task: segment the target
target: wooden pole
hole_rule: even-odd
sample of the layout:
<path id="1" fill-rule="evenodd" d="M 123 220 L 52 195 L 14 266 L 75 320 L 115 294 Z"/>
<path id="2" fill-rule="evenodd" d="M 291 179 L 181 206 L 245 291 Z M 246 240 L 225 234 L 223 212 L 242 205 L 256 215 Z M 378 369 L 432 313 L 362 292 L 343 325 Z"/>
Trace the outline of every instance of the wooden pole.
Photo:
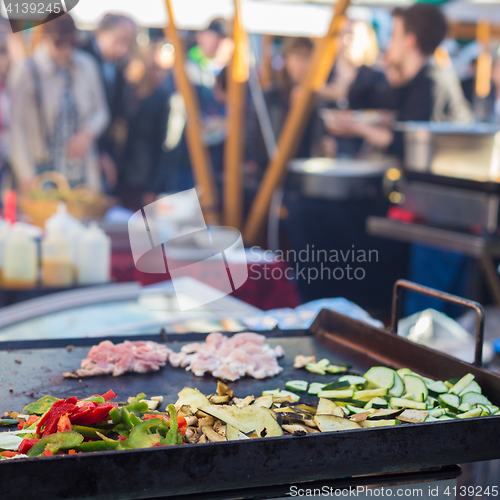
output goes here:
<path id="1" fill-rule="evenodd" d="M 286 173 L 286 165 L 295 152 L 302 138 L 305 126 L 313 106 L 317 91 L 325 84 L 339 50 L 340 45 L 336 39 L 341 29 L 345 12 L 351 0 L 338 0 L 335 6 L 334 14 L 328 31 L 324 38 L 315 46 L 309 71 L 301 85 L 297 99 L 290 109 L 280 136 L 277 148 L 277 154 L 271 159 L 256 197 L 253 203 L 245 229 L 244 236 L 247 244 L 254 242 L 261 232 L 270 204 L 273 193 L 282 182 Z"/>
<path id="2" fill-rule="evenodd" d="M 234 18 L 234 51 L 229 71 L 227 76 L 228 90 L 227 99 L 228 121 L 228 135 L 225 143 L 224 160 L 224 220 L 226 225 L 241 229 L 243 212 L 243 194 L 241 174 L 241 168 L 243 160 L 245 129 L 246 93 L 249 74 L 249 47 L 247 34 L 244 29 L 241 11 L 240 0 L 234 0 L 235 13 Z"/>
<path id="3" fill-rule="evenodd" d="M 218 197 L 210 158 L 207 148 L 202 139 L 202 128 L 200 122 L 200 116 L 198 98 L 187 75 L 185 65 L 185 53 L 183 44 L 178 34 L 176 27 L 172 9 L 171 0 L 165 0 L 169 21 L 165 29 L 165 33 L 175 48 L 174 69 L 174 74 L 176 85 L 184 100 L 187 116 L 186 135 L 189 153 L 202 209 L 208 224 L 218 224 Z"/>
<path id="4" fill-rule="evenodd" d="M 483 49 L 482 53 L 478 56 L 476 74 L 475 94 L 480 98 L 485 98 L 490 94 L 491 90 L 492 62 L 493 63 L 491 54 L 489 53 L 490 33 L 490 25 L 488 21 L 482 21 L 477 23 L 476 38 L 478 43 L 482 45 Z"/>
<path id="5" fill-rule="evenodd" d="M 262 37 L 262 52 L 260 72 L 260 79 L 262 88 L 266 90 L 270 88 L 273 82 L 273 71 L 272 67 L 273 53 L 273 45 L 274 35 L 264 34 Z"/>

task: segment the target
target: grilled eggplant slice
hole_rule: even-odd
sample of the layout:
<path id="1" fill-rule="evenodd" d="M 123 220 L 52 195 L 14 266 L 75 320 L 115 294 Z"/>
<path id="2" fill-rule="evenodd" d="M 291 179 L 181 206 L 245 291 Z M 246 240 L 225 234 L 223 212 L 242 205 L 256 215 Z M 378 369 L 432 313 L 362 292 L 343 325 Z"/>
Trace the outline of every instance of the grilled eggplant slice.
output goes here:
<path id="1" fill-rule="evenodd" d="M 345 418 L 332 415 L 317 415 L 314 417 L 314 421 L 321 432 L 326 432 L 343 430 L 356 429 L 361 428 L 360 424 L 357 423 Z"/>
<path id="2" fill-rule="evenodd" d="M 218 396 L 220 395 L 212 395 L 209 399 L 211 404 L 224 404 L 230 401 L 228 400 L 230 399 L 228 395 Z"/>
<path id="3" fill-rule="evenodd" d="M 406 410 L 396 417 L 400 421 L 411 423 L 420 423 L 424 422 L 429 415 L 429 411 L 421 410 Z"/>
<path id="4" fill-rule="evenodd" d="M 271 411 L 263 408 L 252 406 L 241 408 L 233 406 L 225 406 L 209 405 L 201 408 L 203 412 L 208 414 L 234 427 L 243 433 L 247 434 L 255 431 L 258 435 L 262 437 L 266 436 L 271 437 L 283 435 L 283 431 L 275 418 L 271 415 Z"/>
<path id="5" fill-rule="evenodd" d="M 370 421 L 371 420 L 393 419 L 404 413 L 404 408 L 399 408 L 401 409 L 381 409 L 377 410 L 371 415 L 369 417 Z"/>
<path id="6" fill-rule="evenodd" d="M 361 427 L 365 428 L 378 427 L 383 427 L 387 426 L 398 425 L 398 421 L 395 419 L 390 419 L 386 420 L 368 420 L 361 422 L 360 423 Z"/>
<path id="7" fill-rule="evenodd" d="M 294 423 L 296 424 L 286 424 L 282 426 L 283 430 L 289 432 L 294 435 L 300 435 L 313 433 L 317 433 L 320 432 L 316 429 L 299 423 Z"/>
<path id="8" fill-rule="evenodd" d="M 258 398 L 254 401 L 253 406 L 260 407 L 271 408 L 273 404 L 273 396 L 269 394 L 269 395 L 262 396 Z"/>
<path id="9" fill-rule="evenodd" d="M 318 415 L 320 414 L 335 415 L 339 417 L 344 417 L 345 415 L 343 410 L 334 402 L 330 400 L 324 398 L 320 398 L 316 413 Z"/>
<path id="10" fill-rule="evenodd" d="M 210 403 L 207 397 L 200 392 L 196 389 L 186 387 L 177 394 L 179 398 L 175 404 L 176 409 L 180 408 L 185 405 L 188 405 L 193 413 L 194 413 L 198 410 L 203 406 L 208 406 Z"/>
<path id="11" fill-rule="evenodd" d="M 228 424 L 226 426 L 226 438 L 228 441 L 243 440 L 249 440 L 250 438 L 246 435 L 234 427 Z"/>

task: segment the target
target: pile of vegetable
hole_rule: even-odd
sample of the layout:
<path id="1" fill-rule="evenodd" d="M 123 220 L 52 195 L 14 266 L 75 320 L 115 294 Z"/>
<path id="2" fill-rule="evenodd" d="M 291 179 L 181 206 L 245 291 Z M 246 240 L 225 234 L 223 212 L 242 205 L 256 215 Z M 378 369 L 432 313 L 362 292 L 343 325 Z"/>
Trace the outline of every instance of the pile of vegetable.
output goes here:
<path id="1" fill-rule="evenodd" d="M 102 396 L 96 395 L 80 400 L 76 396 L 65 399 L 58 399 L 51 396 L 45 396 L 36 402 L 26 406 L 22 413 L 11 412 L 8 419 L 1 419 L 0 423 L 7 425 L 17 423 L 19 431 L 0 433 L 0 459 L 47 456 L 122 449 L 131 449 L 167 445 L 182 444 L 187 420 L 178 416 L 174 406 L 169 404 L 166 413 L 155 410 L 162 401 L 162 396 L 145 400 L 145 394 L 140 394 L 120 407 L 117 403 L 109 402 L 117 396 L 111 390 Z"/>
<path id="2" fill-rule="evenodd" d="M 396 371 L 386 367 L 373 367 L 362 376 L 350 375 L 342 375 L 336 382 L 328 384 L 316 383 L 309 384 L 301 379 L 288 382 L 285 387 L 293 401 L 297 401 L 301 398 L 295 393 L 302 392 L 331 400 L 341 407 L 346 415 L 362 415 L 366 413 L 370 416 L 380 409 L 389 410 L 412 409 L 415 422 L 496 415 L 500 415 L 500 408 L 492 404 L 482 393 L 482 389 L 474 379 L 474 375 L 470 373 L 459 379 L 440 381 L 421 376 L 409 369 L 405 368 Z M 325 359 L 313 364 L 313 371 L 318 367 L 329 367 L 329 360 Z M 304 366 L 309 372 L 311 363 Z"/>
<path id="3" fill-rule="evenodd" d="M 236 397 L 232 389 L 220 381 L 217 385 L 217 393 L 206 396 L 196 389 L 186 387 L 179 392 L 177 403 L 168 405 L 164 413 L 158 410 L 164 399 L 159 395 L 148 400 L 142 392 L 121 405 L 110 401 L 116 397 L 112 390 L 101 396 L 97 395 L 81 400 L 74 397 L 62 399 L 46 396 L 25 407 L 22 413 L 11 412 L 0 424 L 18 425 L 19 431 L 0 433 L 0 459 L 35 457 L 109 450 L 135 449 L 187 443 L 217 442 L 289 435 L 299 436 L 314 433 L 494 415 L 500 415 L 500 409 L 492 404 L 481 392 L 481 388 L 470 373 L 458 380 L 436 381 L 419 375 L 408 369 L 394 370 L 384 367 L 373 367 L 363 375 L 340 375 L 336 382 L 328 384 L 298 380 L 287 382 L 285 389 L 265 390 L 260 397 L 248 396 L 243 399 Z M 307 404 L 301 403 L 299 393 L 306 394 Z M 319 402 L 309 403 L 312 397 L 319 397 Z M 329 366 L 326 361 L 319 366 Z"/>

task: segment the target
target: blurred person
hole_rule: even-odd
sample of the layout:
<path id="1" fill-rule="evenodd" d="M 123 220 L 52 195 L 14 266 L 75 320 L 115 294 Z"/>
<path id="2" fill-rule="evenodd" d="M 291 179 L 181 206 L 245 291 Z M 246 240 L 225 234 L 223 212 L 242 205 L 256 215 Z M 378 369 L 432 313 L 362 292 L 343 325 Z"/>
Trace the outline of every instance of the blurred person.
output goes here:
<path id="1" fill-rule="evenodd" d="M 133 87 L 133 93 L 130 105 L 130 112 L 128 122 L 128 136 L 126 144 L 123 165 L 122 197 L 126 207 L 136 210 L 142 206 L 144 193 L 151 189 L 150 185 L 154 178 L 161 158 L 163 141 L 165 137 L 168 114 L 168 94 L 162 83 L 165 77 L 165 70 L 158 63 L 157 53 L 159 48 L 154 45 L 142 48 L 132 60 L 126 73 L 127 79 Z M 146 196 L 146 201 L 152 202 L 151 196 Z"/>
<path id="2" fill-rule="evenodd" d="M 95 191 L 100 191 L 102 186 L 96 150 L 96 141 L 108 125 L 109 117 L 103 88 L 96 63 L 88 54 L 75 48 L 77 31 L 73 20 L 68 13 L 58 17 L 52 13 L 43 27 L 43 40 L 32 57 L 19 65 L 13 73 L 11 82 L 12 102 L 12 119 L 11 128 L 12 148 L 11 157 L 13 170 L 21 189 L 29 188 L 35 175 L 44 171 L 57 171 L 64 175 L 72 187 L 83 183 Z"/>
<path id="3" fill-rule="evenodd" d="M 495 102 L 497 98 L 497 90 L 500 80 L 498 76 L 496 77 L 497 81 L 497 85 L 495 82 L 495 73 L 500 71 L 495 69 L 495 64 L 498 68 L 498 63 L 494 62 L 493 63 L 491 79 L 491 89 L 488 96 L 481 98 L 476 94 L 477 70 L 477 57 L 471 64 L 472 73 L 470 77 L 462 80 L 461 82 L 464 93 L 467 99 L 471 104 L 477 121 L 484 122 L 494 122 L 498 121 L 495 111 Z"/>
<path id="4" fill-rule="evenodd" d="M 495 98 L 494 105 L 494 120 L 496 123 L 500 123 L 500 50 L 499 48 L 497 56 L 493 64 L 492 75 L 492 79 L 494 87 L 494 94 Z"/>
<path id="5" fill-rule="evenodd" d="M 393 30 L 391 39 L 385 55 L 385 60 L 387 67 L 385 74 L 390 86 L 394 89 L 391 100 L 398 121 L 459 121 L 466 122 L 472 120 L 472 114 L 461 89 L 458 79 L 451 71 L 441 69 L 431 65 L 431 58 L 435 50 L 443 40 L 447 31 L 447 23 L 442 13 L 430 4 L 416 4 L 406 9 L 396 8 L 393 12 Z M 329 130 L 336 135 L 356 137 L 360 137 L 376 147 L 402 158 L 404 153 L 403 146 L 403 137 L 401 132 L 394 132 L 388 127 L 357 122 L 346 115 L 344 119 L 328 125 Z"/>
<path id="6" fill-rule="evenodd" d="M 10 133 L 11 111 L 11 94 L 8 85 L 8 77 L 12 62 L 9 47 L 9 36 L 8 27 L 4 25 L 0 25 L 0 185 L 2 188 L 7 184 L 12 183 L 8 179 L 10 176 L 9 156 L 10 150 L 10 142 L 9 137 Z"/>
<path id="7" fill-rule="evenodd" d="M 218 19 L 214 19 L 206 29 L 195 33 L 196 45 L 189 49 L 186 65 L 186 70 L 191 81 L 194 85 L 207 87 L 212 89 L 215 85 L 216 77 L 222 67 L 216 59 L 222 43 L 226 36 L 226 28 L 224 20 Z"/>
<path id="8" fill-rule="evenodd" d="M 314 46 L 312 41 L 308 38 L 297 37 L 286 39 L 283 44 L 282 51 L 285 66 L 276 75 L 276 86 L 264 94 L 265 100 L 275 138 L 278 139 L 289 111 L 298 95 L 300 85 L 309 70 L 312 52 Z M 249 174 L 253 172 L 256 176 L 267 166 L 269 159 L 255 109 L 251 109 L 248 124 L 246 152 L 246 170 Z M 322 156 L 324 150 L 329 148 L 324 143 L 325 136 L 321 120 L 318 115 L 317 109 L 314 109 L 306 127 L 303 137 L 297 148 L 295 158 L 307 158 L 315 156 Z"/>
<path id="9" fill-rule="evenodd" d="M 83 49 L 93 56 L 99 67 L 100 77 L 105 90 L 106 99 L 110 112 L 110 121 L 107 128 L 99 139 L 99 158 L 106 185 L 107 191 L 113 192 L 117 184 L 120 173 L 119 168 L 123 153 L 127 135 L 127 121 L 128 103 L 131 91 L 124 74 L 127 63 L 127 58 L 135 47 L 137 33 L 135 23 L 129 18 L 123 15 L 111 14 L 106 14 L 99 24 L 94 35 Z"/>

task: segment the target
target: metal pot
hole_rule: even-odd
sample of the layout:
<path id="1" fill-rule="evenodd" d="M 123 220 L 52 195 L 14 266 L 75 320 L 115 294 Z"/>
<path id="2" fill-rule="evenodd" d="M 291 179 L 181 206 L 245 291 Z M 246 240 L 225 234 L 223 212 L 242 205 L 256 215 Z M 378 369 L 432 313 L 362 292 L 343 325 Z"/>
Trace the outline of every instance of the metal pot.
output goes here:
<path id="1" fill-rule="evenodd" d="M 405 169 L 409 171 L 480 181 L 498 181 L 500 177 L 500 128 L 492 124 L 478 123 L 469 124 L 449 123 L 415 122 L 399 123 L 396 129 L 404 131 L 405 149 Z"/>
<path id="2" fill-rule="evenodd" d="M 394 159 L 383 157 L 375 159 L 335 159 L 317 158 L 292 160 L 289 164 L 288 188 L 299 192 L 301 196 L 308 198 L 314 198 L 334 200 L 347 200 L 373 198 L 382 193 L 383 179 L 385 173 L 388 169 L 397 165 Z"/>

